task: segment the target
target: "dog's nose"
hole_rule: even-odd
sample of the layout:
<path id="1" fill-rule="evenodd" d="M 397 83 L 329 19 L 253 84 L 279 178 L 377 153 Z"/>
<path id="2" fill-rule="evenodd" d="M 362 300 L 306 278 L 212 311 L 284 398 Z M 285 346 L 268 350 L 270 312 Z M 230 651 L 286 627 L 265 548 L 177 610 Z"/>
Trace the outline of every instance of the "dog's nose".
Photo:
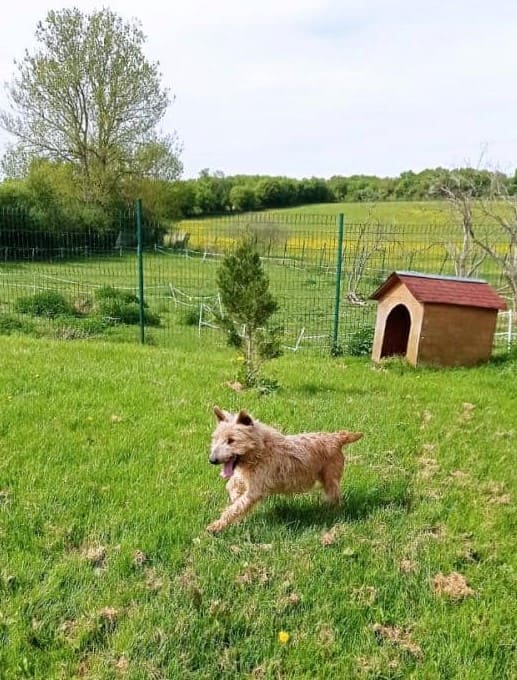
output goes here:
<path id="1" fill-rule="evenodd" d="M 212 454 L 209 457 L 209 462 L 212 464 L 218 464 L 219 460 L 218 462 L 217 457 Z"/>

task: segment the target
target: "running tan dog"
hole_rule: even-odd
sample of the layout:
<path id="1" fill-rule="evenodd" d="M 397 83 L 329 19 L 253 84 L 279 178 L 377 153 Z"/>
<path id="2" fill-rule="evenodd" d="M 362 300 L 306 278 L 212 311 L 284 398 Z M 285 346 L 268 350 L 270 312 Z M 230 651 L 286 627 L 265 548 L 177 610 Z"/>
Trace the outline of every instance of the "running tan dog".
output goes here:
<path id="1" fill-rule="evenodd" d="M 312 488 L 316 482 L 320 482 L 327 500 L 337 504 L 340 500 L 340 483 L 344 466 L 343 446 L 359 439 L 364 435 L 344 430 L 333 433 L 306 433 L 285 436 L 276 430 L 255 420 L 244 410 L 236 414 L 229 413 L 216 406 L 214 410 L 218 423 L 212 437 L 211 453 L 209 459 L 210 463 L 223 465 L 221 477 L 228 480 L 227 487 L 230 503 L 219 519 L 211 523 L 206 529 L 211 532 L 219 532 L 248 513 L 255 504 L 268 495 L 304 492 Z"/>

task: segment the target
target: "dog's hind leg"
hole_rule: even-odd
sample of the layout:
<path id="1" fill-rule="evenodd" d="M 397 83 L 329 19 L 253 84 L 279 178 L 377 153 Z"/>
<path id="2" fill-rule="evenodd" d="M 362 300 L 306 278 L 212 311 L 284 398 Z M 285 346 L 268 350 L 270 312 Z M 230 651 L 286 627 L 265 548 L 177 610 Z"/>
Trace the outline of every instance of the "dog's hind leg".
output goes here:
<path id="1" fill-rule="evenodd" d="M 340 485 L 344 464 L 344 460 L 341 454 L 337 457 L 326 465 L 320 473 L 320 479 L 326 500 L 331 504 L 338 505 L 341 500 L 341 492 Z"/>

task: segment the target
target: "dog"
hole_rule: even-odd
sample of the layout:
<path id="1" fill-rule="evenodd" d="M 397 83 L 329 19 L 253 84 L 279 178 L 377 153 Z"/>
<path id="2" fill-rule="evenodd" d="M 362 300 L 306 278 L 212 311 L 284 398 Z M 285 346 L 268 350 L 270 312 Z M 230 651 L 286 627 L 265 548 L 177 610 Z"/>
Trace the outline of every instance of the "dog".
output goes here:
<path id="1" fill-rule="evenodd" d="M 321 432 L 286 435 L 256 420 L 244 409 L 233 415 L 215 406 L 214 411 L 217 421 L 211 444 L 210 463 L 223 466 L 220 476 L 226 480 L 230 503 L 218 519 L 206 527 L 210 533 L 218 533 L 247 514 L 261 499 L 273 494 L 291 494 L 310 490 L 316 482 L 320 482 L 326 498 L 330 503 L 337 504 L 341 501 L 340 483 L 344 467 L 343 446 L 358 440 L 364 435 L 360 432 L 341 431 L 330 433 Z"/>

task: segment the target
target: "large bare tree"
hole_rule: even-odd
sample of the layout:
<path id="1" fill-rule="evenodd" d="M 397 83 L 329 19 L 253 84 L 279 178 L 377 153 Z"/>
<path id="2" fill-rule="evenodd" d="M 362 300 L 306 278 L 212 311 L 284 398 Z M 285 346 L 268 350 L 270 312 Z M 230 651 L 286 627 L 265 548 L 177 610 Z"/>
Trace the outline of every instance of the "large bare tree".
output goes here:
<path id="1" fill-rule="evenodd" d="M 468 276 L 473 275 L 487 256 L 496 263 L 507 288 L 513 311 L 517 312 L 517 196 L 509 191 L 508 177 L 500 172 L 486 170 L 482 176 L 483 186 L 479 186 L 479 178 L 470 178 L 460 173 L 451 173 L 447 182 L 436 188 L 434 193 L 444 197 L 460 220 L 463 238 L 461 247 L 450 246 L 449 252 L 455 263 L 457 275 Z"/>
<path id="2" fill-rule="evenodd" d="M 498 172 L 493 172 L 492 177 L 491 190 L 489 198 L 482 199 L 481 204 L 484 215 L 493 223 L 483 227 L 473 224 L 471 228 L 471 235 L 474 243 L 486 253 L 497 264 L 508 287 L 515 321 L 517 321 L 517 195 L 510 193 L 505 176 Z"/>
<path id="3" fill-rule="evenodd" d="M 171 101 L 169 90 L 162 87 L 158 64 L 147 60 L 143 52 L 145 38 L 138 21 L 126 22 L 108 8 L 86 14 L 75 8 L 49 12 L 45 20 L 38 23 L 35 36 L 38 46 L 33 54 L 26 51 L 22 60 L 15 63 L 17 74 L 6 86 L 10 108 L 0 112 L 0 126 L 13 135 L 16 141 L 5 158 L 4 172 L 24 165 L 19 161 L 38 157 L 75 164 L 84 180 L 85 198 L 101 200 L 115 192 L 123 177 L 129 174 L 171 179 L 177 177 L 182 169 L 178 158 L 179 148 L 175 134 L 162 137 L 157 129 Z"/>
<path id="4" fill-rule="evenodd" d="M 481 177 L 484 181 L 486 177 L 478 172 L 467 173 L 464 169 L 463 172 L 455 171 L 448 173 L 437 185 L 432 188 L 432 193 L 446 200 L 451 210 L 454 220 L 459 222 L 461 229 L 461 243 L 453 242 L 446 243 L 444 247 L 453 263 L 456 276 L 469 277 L 473 276 L 478 270 L 487 256 L 486 252 L 475 243 L 472 233 L 474 222 L 475 207 L 479 204 L 480 196 L 486 190 L 486 186 L 481 185 Z"/>

